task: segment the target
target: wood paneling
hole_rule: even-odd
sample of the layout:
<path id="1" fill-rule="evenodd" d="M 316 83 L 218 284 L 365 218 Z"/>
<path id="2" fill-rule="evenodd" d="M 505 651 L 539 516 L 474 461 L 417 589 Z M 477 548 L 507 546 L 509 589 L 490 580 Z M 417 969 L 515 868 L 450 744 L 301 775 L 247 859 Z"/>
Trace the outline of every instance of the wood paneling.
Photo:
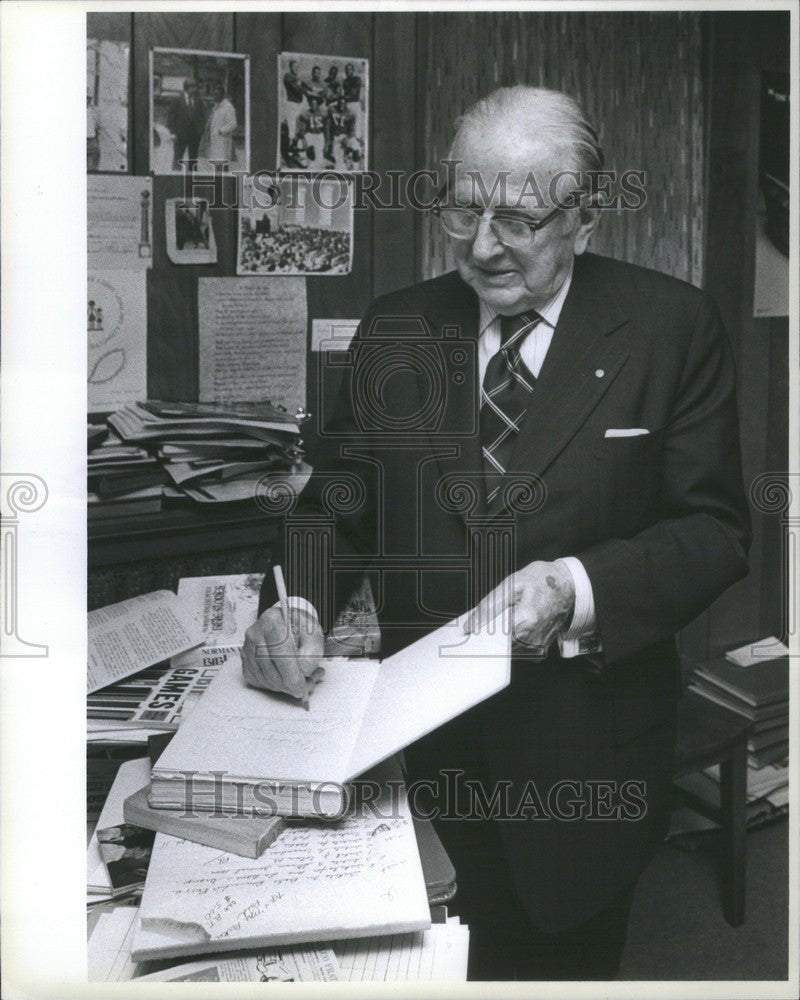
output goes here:
<path id="1" fill-rule="evenodd" d="M 474 102 L 498 87 L 523 83 L 563 90 L 579 99 L 598 128 L 606 153 L 606 170 L 645 170 L 648 204 L 642 211 L 606 210 L 592 244 L 598 252 L 661 270 L 699 284 L 702 278 L 703 184 L 703 100 L 700 49 L 699 15 L 692 13 L 537 13 L 526 12 L 456 13 L 421 15 L 420 30 L 425 36 L 419 76 L 425 81 L 420 100 L 425 115 L 427 164 L 433 168 L 447 152 L 455 118 Z M 449 249 L 434 218 L 423 222 L 422 274 L 427 277 L 453 267 Z"/>
<path id="2" fill-rule="evenodd" d="M 375 52 L 381 54 L 373 76 L 372 114 L 376 127 L 372 129 L 374 169 L 384 174 L 388 170 L 403 171 L 406 176 L 411 175 L 418 166 L 415 138 L 417 115 L 414 86 L 408 87 L 397 86 L 397 81 L 405 80 L 416 81 L 415 58 L 415 19 L 405 14 L 386 13 L 374 16 Z M 417 214 L 412 206 L 407 205 L 398 209 L 375 209 L 373 216 L 373 249 L 372 272 L 373 296 L 414 283 L 416 275 L 414 250 Z M 388 191 L 380 196 L 381 203 L 389 202 Z"/>

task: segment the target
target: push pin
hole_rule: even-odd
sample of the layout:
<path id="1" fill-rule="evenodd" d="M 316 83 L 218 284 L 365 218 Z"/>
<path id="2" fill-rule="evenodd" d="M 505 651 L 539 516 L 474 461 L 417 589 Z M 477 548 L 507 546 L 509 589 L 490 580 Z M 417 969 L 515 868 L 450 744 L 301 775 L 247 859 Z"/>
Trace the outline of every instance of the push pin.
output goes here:
<path id="1" fill-rule="evenodd" d="M 605 373 L 603 369 L 597 369 L 595 372 L 595 377 L 600 378 L 604 377 Z"/>

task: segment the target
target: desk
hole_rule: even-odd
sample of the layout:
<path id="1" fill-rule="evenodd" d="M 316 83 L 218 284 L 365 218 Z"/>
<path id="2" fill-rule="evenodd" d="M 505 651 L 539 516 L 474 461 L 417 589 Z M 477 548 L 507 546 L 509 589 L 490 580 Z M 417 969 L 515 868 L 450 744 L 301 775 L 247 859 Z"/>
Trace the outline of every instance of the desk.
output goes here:
<path id="1" fill-rule="evenodd" d="M 157 589 L 176 589 L 180 577 L 266 572 L 269 567 L 271 548 L 282 521 L 261 511 L 254 502 L 217 505 L 170 503 L 161 512 L 90 521 L 88 527 L 88 606 L 89 610 Z"/>

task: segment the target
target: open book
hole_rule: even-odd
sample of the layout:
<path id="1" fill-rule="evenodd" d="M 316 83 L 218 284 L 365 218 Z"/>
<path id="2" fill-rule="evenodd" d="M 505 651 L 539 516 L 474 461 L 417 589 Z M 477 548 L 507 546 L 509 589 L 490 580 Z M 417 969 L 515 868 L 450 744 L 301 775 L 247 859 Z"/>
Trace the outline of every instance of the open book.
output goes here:
<path id="1" fill-rule="evenodd" d="M 347 807 L 347 782 L 503 688 L 510 682 L 510 628 L 506 614 L 475 635 L 465 636 L 457 619 L 382 661 L 333 659 L 326 661 L 326 676 L 315 689 L 308 713 L 285 697 L 250 687 L 244 680 L 239 659 L 226 663 L 152 770 L 150 802 L 153 807 L 202 810 L 256 815 L 339 816 Z"/>

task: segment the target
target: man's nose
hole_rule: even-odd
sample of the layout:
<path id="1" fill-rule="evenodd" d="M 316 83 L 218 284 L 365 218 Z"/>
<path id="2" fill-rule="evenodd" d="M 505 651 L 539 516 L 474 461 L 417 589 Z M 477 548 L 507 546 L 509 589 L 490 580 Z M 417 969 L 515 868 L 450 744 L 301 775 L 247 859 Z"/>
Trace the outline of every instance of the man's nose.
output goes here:
<path id="1" fill-rule="evenodd" d="M 471 251 L 472 256 L 481 261 L 493 258 L 503 253 L 505 248 L 497 239 L 490 225 L 490 219 L 483 215 L 479 218 L 477 231 L 472 244 Z"/>

